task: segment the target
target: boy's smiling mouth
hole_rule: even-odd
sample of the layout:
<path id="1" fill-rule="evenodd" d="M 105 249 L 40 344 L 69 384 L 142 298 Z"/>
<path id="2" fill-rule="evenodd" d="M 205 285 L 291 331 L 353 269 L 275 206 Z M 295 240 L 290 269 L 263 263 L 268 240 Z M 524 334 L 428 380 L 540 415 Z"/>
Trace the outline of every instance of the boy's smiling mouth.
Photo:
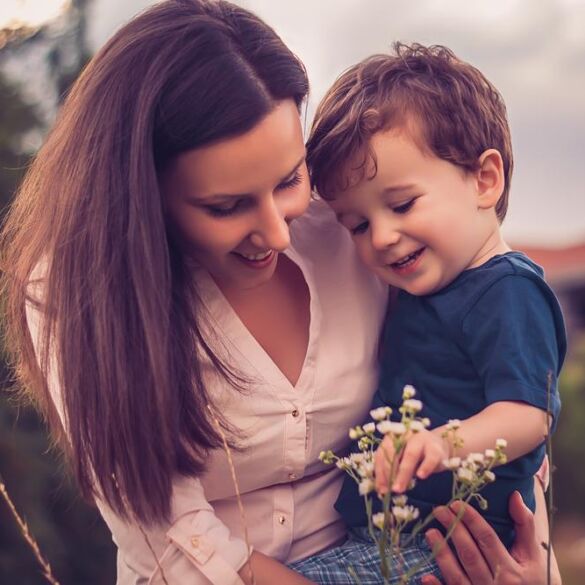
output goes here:
<path id="1" fill-rule="evenodd" d="M 390 267 L 395 270 L 400 271 L 406 270 L 414 267 L 417 262 L 426 248 L 423 247 L 397 261 L 390 264 Z"/>

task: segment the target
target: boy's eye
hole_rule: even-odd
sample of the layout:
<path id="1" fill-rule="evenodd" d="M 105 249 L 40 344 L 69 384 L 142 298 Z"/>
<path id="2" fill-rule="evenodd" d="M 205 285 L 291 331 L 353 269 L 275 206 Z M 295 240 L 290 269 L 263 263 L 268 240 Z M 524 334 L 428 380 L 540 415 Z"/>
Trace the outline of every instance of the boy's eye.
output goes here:
<path id="1" fill-rule="evenodd" d="M 358 235 L 363 233 L 368 229 L 369 223 L 370 222 L 365 221 L 361 223 L 355 226 L 356 227 L 349 228 L 352 235 Z"/>
<path id="2" fill-rule="evenodd" d="M 415 200 L 415 198 L 413 198 L 399 205 L 392 208 L 394 212 L 399 214 L 403 214 L 407 212 L 411 209 L 414 204 Z"/>

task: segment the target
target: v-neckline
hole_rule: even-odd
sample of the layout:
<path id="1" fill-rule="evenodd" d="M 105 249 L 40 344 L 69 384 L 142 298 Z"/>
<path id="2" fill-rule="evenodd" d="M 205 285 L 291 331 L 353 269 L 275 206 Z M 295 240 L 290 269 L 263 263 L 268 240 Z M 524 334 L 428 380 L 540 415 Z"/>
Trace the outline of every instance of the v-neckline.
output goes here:
<path id="1" fill-rule="evenodd" d="M 197 286 L 202 299 L 212 319 L 223 334 L 219 340 L 225 346 L 224 338 L 234 346 L 260 377 L 283 389 L 293 392 L 297 394 L 310 387 L 313 376 L 317 340 L 319 336 L 320 318 L 319 301 L 310 272 L 304 261 L 291 246 L 284 253 L 300 270 L 308 290 L 309 298 L 309 336 L 305 356 L 296 384 L 292 384 L 283 372 L 246 326 L 209 273 L 203 270 L 197 270 Z"/>

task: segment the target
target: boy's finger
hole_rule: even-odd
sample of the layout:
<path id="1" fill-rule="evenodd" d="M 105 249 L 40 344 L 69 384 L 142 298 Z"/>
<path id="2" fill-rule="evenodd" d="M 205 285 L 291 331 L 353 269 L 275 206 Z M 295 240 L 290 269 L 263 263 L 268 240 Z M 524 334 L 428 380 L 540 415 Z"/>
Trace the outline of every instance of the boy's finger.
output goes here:
<path id="1" fill-rule="evenodd" d="M 399 465 L 397 474 L 393 486 L 393 491 L 400 493 L 406 490 L 413 476 L 422 456 L 422 449 L 420 445 L 411 442 L 407 444 Z"/>
<path id="2" fill-rule="evenodd" d="M 430 450 L 424 451 L 424 456 L 422 461 L 417 471 L 417 477 L 421 479 L 425 479 L 435 471 L 440 463 L 441 455 L 438 451 Z"/>

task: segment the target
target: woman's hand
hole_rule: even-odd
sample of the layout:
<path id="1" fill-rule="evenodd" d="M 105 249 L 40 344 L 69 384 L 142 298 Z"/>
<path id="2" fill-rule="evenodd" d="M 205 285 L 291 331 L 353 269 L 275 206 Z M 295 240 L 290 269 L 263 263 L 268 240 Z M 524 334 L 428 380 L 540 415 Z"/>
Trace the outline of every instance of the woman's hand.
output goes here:
<path id="1" fill-rule="evenodd" d="M 462 518 L 453 531 L 452 540 L 457 552 L 457 557 L 449 548 L 438 530 L 429 530 L 426 536 L 431 547 L 440 546 L 436 559 L 447 585 L 547 585 L 547 553 L 537 537 L 534 516 L 524 504 L 519 493 L 515 492 L 510 498 L 509 510 L 515 525 L 516 539 L 512 549 L 508 552 L 494 531 L 480 514 L 470 506 L 466 506 Z M 461 503 L 455 503 L 452 510 L 446 507 L 436 508 L 436 518 L 447 528 L 451 525 L 460 509 Z M 551 573 L 551 584 L 561 585 L 561 578 L 554 558 Z M 423 580 L 424 585 L 440 585 L 440 581 L 432 576 L 425 576 Z"/>

